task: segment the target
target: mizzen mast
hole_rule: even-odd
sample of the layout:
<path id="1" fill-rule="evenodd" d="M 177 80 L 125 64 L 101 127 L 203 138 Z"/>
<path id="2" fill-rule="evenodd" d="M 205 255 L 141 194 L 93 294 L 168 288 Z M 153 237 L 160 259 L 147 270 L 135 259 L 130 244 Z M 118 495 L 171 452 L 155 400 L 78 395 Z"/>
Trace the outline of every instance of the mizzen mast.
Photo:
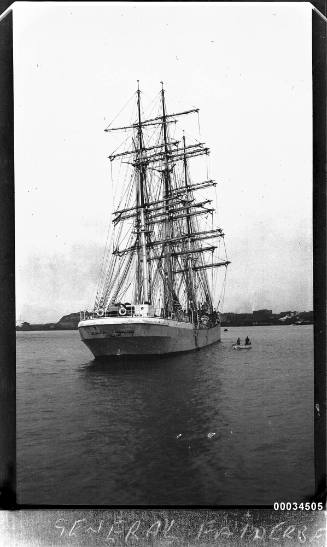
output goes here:
<path id="1" fill-rule="evenodd" d="M 196 302 L 194 288 L 194 275 L 192 269 L 192 261 L 191 257 L 192 251 L 192 246 L 191 239 L 192 229 L 190 213 L 190 209 L 188 206 L 186 209 L 187 218 L 186 216 L 187 224 L 187 235 L 188 233 L 187 247 L 186 268 L 185 268 L 187 292 L 187 304 L 188 308 L 191 308 L 192 312 L 196 309 Z M 190 193 L 188 177 L 188 170 L 186 152 L 186 146 L 185 135 L 183 131 L 183 159 L 184 181 L 185 188 L 186 190 L 187 202 L 190 203 Z"/>

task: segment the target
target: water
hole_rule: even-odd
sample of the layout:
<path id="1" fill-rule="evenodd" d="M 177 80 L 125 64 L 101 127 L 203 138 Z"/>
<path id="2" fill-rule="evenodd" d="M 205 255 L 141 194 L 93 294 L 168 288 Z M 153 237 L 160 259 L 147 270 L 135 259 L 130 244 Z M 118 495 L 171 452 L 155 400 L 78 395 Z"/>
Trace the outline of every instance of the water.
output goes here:
<path id="1" fill-rule="evenodd" d="M 271 504 L 275 501 L 298 501 L 313 493 L 313 326 L 233 327 L 222 333 L 222 342 L 193 353 L 161 358 L 151 358 L 144 362 L 96 363 L 80 339 L 77 331 L 35 332 L 17 332 L 17 468 L 18 502 L 30 504 L 181 505 L 252 505 Z M 244 338 L 248 333 L 253 343 L 252 350 L 234 351 L 231 346 L 238 336 Z"/>

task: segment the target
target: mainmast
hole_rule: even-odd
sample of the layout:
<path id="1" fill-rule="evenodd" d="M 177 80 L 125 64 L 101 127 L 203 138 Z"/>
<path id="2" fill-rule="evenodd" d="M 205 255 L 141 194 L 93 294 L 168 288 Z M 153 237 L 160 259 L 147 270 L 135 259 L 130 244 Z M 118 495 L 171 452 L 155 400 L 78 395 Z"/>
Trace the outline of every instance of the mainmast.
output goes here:
<path id="1" fill-rule="evenodd" d="M 165 93 L 163 85 L 163 82 L 161 82 L 162 87 L 161 92 L 162 114 L 163 141 L 164 145 L 164 167 L 163 171 L 164 181 L 164 200 L 166 200 L 166 215 L 165 230 L 164 234 L 166 239 L 173 238 L 171 215 L 169 209 L 170 204 L 169 200 L 171 192 L 170 169 L 169 158 L 169 152 L 167 128 L 167 121 L 165 99 Z M 166 247 L 167 251 L 165 254 L 164 267 L 164 271 L 167 282 L 164 282 L 164 298 L 166 311 L 169 315 L 173 310 L 173 281 L 172 274 L 171 251 L 171 245 L 168 243 Z"/>
<path id="2" fill-rule="evenodd" d="M 137 98 L 138 120 L 137 132 L 138 140 L 138 157 L 139 161 L 137 162 L 138 174 L 137 202 L 139 209 L 139 223 L 137 223 L 138 229 L 138 235 L 140 239 L 140 247 L 141 253 L 139 253 L 139 260 L 141 261 L 142 269 L 142 273 L 143 303 L 149 303 L 148 263 L 147 260 L 146 235 L 145 214 L 144 210 L 145 206 L 144 191 L 146 180 L 146 171 L 145 164 L 143 160 L 143 155 L 144 147 L 142 130 L 141 107 L 139 83 L 138 80 Z"/>

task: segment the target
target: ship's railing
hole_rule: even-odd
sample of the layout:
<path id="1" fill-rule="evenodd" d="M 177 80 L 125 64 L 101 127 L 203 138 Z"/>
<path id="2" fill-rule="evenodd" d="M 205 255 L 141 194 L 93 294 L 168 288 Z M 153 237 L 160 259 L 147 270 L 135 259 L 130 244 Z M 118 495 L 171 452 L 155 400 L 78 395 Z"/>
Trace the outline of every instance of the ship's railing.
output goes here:
<path id="1" fill-rule="evenodd" d="M 132 317 L 136 315 L 131 311 L 126 309 L 126 313 L 119 313 L 119 310 L 113 311 L 107 311 L 103 310 L 95 311 L 89 311 L 85 310 L 87 311 L 81 311 L 80 314 L 80 320 L 85 320 L 98 319 L 112 317 Z"/>
<path id="2" fill-rule="evenodd" d="M 162 308 L 152 308 L 151 313 L 145 314 L 140 313 L 135 310 L 134 306 L 130 307 L 123 307 L 115 309 L 105 310 L 102 309 L 90 311 L 80 311 L 80 321 L 105 318 L 112 317 L 152 317 L 180 321 L 189 323 L 190 322 L 192 323 L 194 318 L 192 313 L 188 313 L 183 311 L 173 312 L 166 317 Z"/>
<path id="3" fill-rule="evenodd" d="M 80 320 L 88 320 L 113 317 L 147 317 L 167 319 L 194 324 L 197 328 L 207 328 L 220 324 L 219 312 L 215 311 L 210 312 L 205 309 L 191 310 L 188 311 L 180 309 L 170 313 L 167 316 L 164 309 L 159 307 L 155 307 L 148 304 L 121 304 L 112 305 L 105 308 L 99 308 L 90 312 L 86 310 L 80 312 Z"/>

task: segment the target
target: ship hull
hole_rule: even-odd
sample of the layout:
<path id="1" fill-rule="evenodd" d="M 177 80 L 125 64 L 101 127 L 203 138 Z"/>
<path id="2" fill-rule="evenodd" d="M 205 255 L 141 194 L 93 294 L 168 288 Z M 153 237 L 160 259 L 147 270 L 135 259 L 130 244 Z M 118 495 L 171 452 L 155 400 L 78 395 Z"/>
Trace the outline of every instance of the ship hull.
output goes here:
<path id="1" fill-rule="evenodd" d="M 164 355 L 195 350 L 220 341 L 220 325 L 208 328 L 196 328 L 190 323 L 154 318 L 104 318 L 81 321 L 78 326 L 80 334 L 82 340 L 95 357 L 99 357 L 127 355 L 133 356 L 142 355 Z"/>

